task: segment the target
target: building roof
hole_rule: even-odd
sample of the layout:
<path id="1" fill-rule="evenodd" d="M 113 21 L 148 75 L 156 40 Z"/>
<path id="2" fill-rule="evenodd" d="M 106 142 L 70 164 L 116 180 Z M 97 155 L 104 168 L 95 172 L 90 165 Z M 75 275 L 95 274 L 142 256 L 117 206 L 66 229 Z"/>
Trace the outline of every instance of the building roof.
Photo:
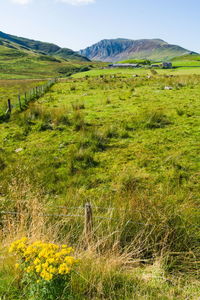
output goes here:
<path id="1" fill-rule="evenodd" d="M 136 67 L 140 65 L 136 64 L 133 64 L 126 63 L 122 64 L 112 64 L 109 66 L 118 67 Z"/>

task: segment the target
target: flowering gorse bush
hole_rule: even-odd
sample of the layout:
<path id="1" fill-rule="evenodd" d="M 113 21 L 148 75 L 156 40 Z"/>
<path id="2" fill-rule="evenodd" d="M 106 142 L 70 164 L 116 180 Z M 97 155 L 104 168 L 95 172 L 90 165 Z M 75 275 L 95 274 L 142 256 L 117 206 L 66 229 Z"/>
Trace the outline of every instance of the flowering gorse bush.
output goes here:
<path id="1" fill-rule="evenodd" d="M 16 267 L 22 271 L 23 277 L 23 281 L 28 287 L 30 294 L 34 295 L 33 299 L 37 299 L 36 295 L 38 294 L 41 299 L 48 297 L 48 299 L 56 299 L 62 296 L 63 292 L 69 287 L 70 275 L 75 265 L 78 261 L 73 255 L 72 257 L 73 249 L 65 245 L 60 246 L 52 243 L 44 243 L 40 241 L 37 241 L 33 243 L 29 243 L 27 238 L 23 238 L 19 240 L 12 243 L 9 249 L 9 253 L 14 253 L 17 257 L 17 262 Z"/>

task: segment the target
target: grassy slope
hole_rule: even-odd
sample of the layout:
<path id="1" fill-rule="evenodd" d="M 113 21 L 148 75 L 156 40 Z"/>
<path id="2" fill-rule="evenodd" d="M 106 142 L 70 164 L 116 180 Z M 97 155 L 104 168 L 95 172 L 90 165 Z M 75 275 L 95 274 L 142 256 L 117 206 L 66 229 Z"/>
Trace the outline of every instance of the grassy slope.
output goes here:
<path id="1" fill-rule="evenodd" d="M 147 65 L 151 63 L 149 60 L 141 59 L 129 59 L 127 60 L 117 62 L 120 63 L 125 63 L 136 64 Z"/>
<path id="2" fill-rule="evenodd" d="M 17 47 L 16 46 L 21 49 L 24 49 L 33 51 L 37 53 L 44 54 L 61 57 L 62 58 L 76 61 L 80 61 L 84 62 L 89 60 L 87 58 L 83 57 L 72 50 L 67 48 L 61 48 L 58 46 L 54 44 L 38 41 L 33 40 L 25 38 L 14 36 L 7 34 L 4 33 L 0 31 L 0 44 L 5 43 L 9 46 L 14 47 L 12 46 Z"/>
<path id="3" fill-rule="evenodd" d="M 61 60 L 56 60 L 54 61 L 50 58 L 30 52 L 16 49 L 11 49 L 4 46 L 0 46 L 0 78 L 6 79 L 7 78 L 11 79 L 36 78 L 45 78 L 54 77 L 59 75 L 59 69 L 65 67 L 65 68 L 80 67 L 81 62 L 68 62 Z"/>
<path id="4" fill-rule="evenodd" d="M 160 48 L 149 51 L 149 50 L 140 51 L 139 53 L 134 53 L 134 54 L 129 56 L 129 59 L 148 59 L 158 61 L 169 60 L 173 58 L 174 57 L 183 55 L 183 53 L 184 53 L 182 48 L 175 46 L 170 47 L 172 48 L 164 47 L 160 47 Z"/>
<path id="5" fill-rule="evenodd" d="M 2 189 L 2 199 L 15 199 L 16 193 L 11 188 L 12 180 L 16 180 L 18 193 L 23 181 L 28 178 L 30 186 L 36 190 L 42 186 L 42 201 L 46 201 L 46 210 L 51 212 L 49 204 L 55 206 L 53 210 L 63 213 L 56 208 L 55 204 L 80 205 L 90 200 L 95 206 L 114 207 L 119 211 L 113 214 L 117 221 L 96 221 L 96 235 L 101 236 L 114 231 L 123 231 L 118 246 L 127 245 L 136 236 L 146 240 L 143 245 L 135 241 L 137 250 L 142 252 L 136 258 L 141 258 L 172 252 L 179 252 L 193 250 L 196 254 L 198 234 L 193 226 L 198 225 L 198 210 L 199 186 L 198 182 L 199 162 L 199 93 L 200 89 L 199 76 L 178 76 L 170 79 L 160 75 L 149 79 L 145 77 L 132 78 L 132 72 L 115 70 L 118 75 L 99 78 L 91 76 L 87 79 L 79 78 L 56 84 L 49 93 L 42 98 L 25 113 L 16 116 L 7 124 L 0 124 L 1 169 L 0 182 Z M 116 267 L 116 274 L 107 273 L 103 268 L 103 260 L 95 269 L 96 256 L 93 261 L 85 262 L 79 270 L 86 280 L 92 281 L 95 286 L 102 280 L 105 290 L 98 293 L 75 276 L 74 294 L 88 293 L 88 298 L 95 295 L 101 299 L 103 293 L 105 299 L 114 299 L 117 292 L 121 293 L 117 299 L 130 299 L 134 295 L 135 299 L 182 299 L 188 296 L 192 299 L 198 299 L 198 292 L 196 279 L 191 283 L 177 283 L 176 278 L 168 274 L 175 287 L 170 285 L 163 277 L 164 269 L 151 271 L 147 268 L 127 270 L 126 274 Z M 76 244 L 82 229 L 82 220 L 75 221 L 72 217 L 65 230 L 71 232 L 70 242 Z M 172 266 L 166 263 L 165 268 L 172 270 L 181 269 L 195 275 L 195 271 L 188 262 L 174 260 Z M 2 209 L 13 209 L 13 202 L 6 201 L 7 208 L 1 204 Z M 111 215 L 102 210 L 95 212 L 107 218 Z M 101 70 L 91 75 L 106 74 L 111 70 Z M 105 287 L 108 279 L 117 287 Z M 132 210 L 125 215 L 119 212 L 123 208 Z M 136 222 L 146 224 L 155 224 L 157 228 L 140 225 Z M 162 88 L 167 85 L 173 86 L 173 90 L 167 91 Z M 130 219 L 137 224 L 127 226 Z M 19 154 L 14 151 L 19 148 L 24 149 Z M 127 290 L 120 290 L 125 282 Z M 11 273 L 5 271 L 3 279 Z M 113 288 L 112 294 L 109 288 Z"/>
<path id="6" fill-rule="evenodd" d="M 172 61 L 174 67 L 182 66 L 189 67 L 194 67 L 192 66 L 197 67 L 195 66 L 200 67 L 200 55 L 185 55 L 183 56 L 174 58 Z"/>
<path id="7" fill-rule="evenodd" d="M 57 56 L 52 56 L 43 54 L 34 50 L 26 48 L 21 45 L 3 40 L 2 42 L 0 39 L 0 79 L 12 79 L 41 78 L 49 78 L 59 76 L 64 76 L 69 73 L 71 73 L 92 64 L 84 59 L 78 55 L 74 55 L 74 51 L 67 49 L 62 49 L 58 51 Z"/>

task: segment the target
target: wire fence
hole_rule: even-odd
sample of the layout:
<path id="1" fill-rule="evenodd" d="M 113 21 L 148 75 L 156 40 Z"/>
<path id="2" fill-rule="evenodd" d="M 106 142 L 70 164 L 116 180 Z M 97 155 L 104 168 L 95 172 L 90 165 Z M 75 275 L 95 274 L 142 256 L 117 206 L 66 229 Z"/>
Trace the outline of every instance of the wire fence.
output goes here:
<path id="1" fill-rule="evenodd" d="M 35 216 L 40 217 L 50 218 L 47 222 L 51 221 L 51 217 L 56 219 L 54 220 L 62 223 L 58 223 L 59 227 L 66 224 L 62 222 L 70 218 L 74 218 L 77 219 L 77 223 L 80 230 L 81 235 L 81 239 L 83 239 L 85 246 L 88 247 L 94 243 L 96 236 L 96 231 L 101 225 L 104 220 L 110 222 L 114 221 L 114 227 L 117 221 L 119 224 L 119 217 L 113 216 L 111 212 L 115 211 L 120 214 L 120 210 L 114 207 L 103 207 L 104 210 L 108 212 L 108 216 L 96 214 L 94 209 L 102 209 L 102 207 L 92 207 L 91 203 L 86 203 L 84 207 L 81 206 L 67 207 L 67 209 L 72 211 L 77 210 L 82 211 L 82 213 L 37 213 L 12 211 L 0 210 L 0 224 L 1 229 L 19 226 L 23 225 L 26 220 L 24 217 L 26 214 L 28 222 L 32 220 L 30 219 Z M 125 215 L 124 224 L 122 232 L 119 228 L 115 230 L 112 234 L 116 234 L 124 232 L 123 234 L 125 239 L 131 239 L 130 241 L 134 239 L 135 231 L 133 232 L 129 231 L 127 225 L 131 224 L 141 226 L 141 230 L 146 229 L 148 230 L 148 235 L 151 235 L 157 227 L 168 230 L 170 225 L 164 224 L 149 223 L 148 220 L 146 222 L 140 222 L 129 219 L 127 220 Z M 177 263 L 179 267 L 185 262 L 189 263 L 191 268 L 193 272 L 199 272 L 200 263 L 198 254 L 195 255 L 192 251 L 182 252 L 172 252 L 167 254 L 171 257 L 175 257 L 178 262 Z M 190 228 L 192 227 L 195 231 L 200 228 L 200 225 L 195 225 L 187 226 L 183 224 L 184 228 Z M 12 218 L 5 218 L 1 218 L 1 216 L 9 216 Z M 61 208 L 66 208 L 66 206 L 58 206 Z M 102 220 L 102 222 L 97 222 L 94 220 Z M 177 259 L 180 259 L 180 264 Z M 110 228 L 110 223 L 108 223 L 108 224 Z"/>
<path id="2" fill-rule="evenodd" d="M 115 221 L 119 221 L 119 218 L 117 216 L 113 216 L 114 212 L 118 214 L 122 213 L 120 212 L 133 213 L 135 210 L 136 212 L 135 208 L 131 210 L 132 209 L 125 209 L 113 207 L 107 207 L 93 206 L 89 203 L 88 203 L 84 206 L 72 206 L 72 207 L 61 205 L 52 205 L 48 206 L 48 208 L 59 209 L 67 210 L 68 211 L 73 210 L 80 211 L 84 212 L 82 214 L 78 213 L 38 213 L 37 216 L 45 217 L 62 218 L 86 218 L 87 207 L 89 207 L 91 218 L 94 219 Z M 134 224 L 146 226 L 154 226 L 159 225 L 155 222 L 156 223 L 150 222 L 141 222 L 135 221 L 131 219 L 126 220 L 126 218 L 125 217 L 126 222 L 126 224 Z M 24 213 L 15 211 L 8 211 L 0 210 L 0 215 L 11 215 L 16 216 L 25 215 L 29 215 L 28 213 Z M 189 225 L 182 224 L 184 225 L 179 227 L 183 227 L 200 229 L 200 225 Z M 96 214 L 95 210 L 103 210 L 108 216 Z M 169 225 L 165 224 L 159 224 L 165 227 L 169 227 Z M 16 200 L 9 200 L 7 201 L 12 201 L 14 202 Z M 200 210 L 197 210 L 198 213 L 200 213 Z M 21 204 L 24 202 L 20 202 Z"/>
<path id="3" fill-rule="evenodd" d="M 18 95 L 18 100 L 17 98 L 16 104 L 12 104 L 11 100 L 9 98 L 7 101 L 7 108 L 0 116 L 0 122 L 5 121 L 6 121 L 10 118 L 11 114 L 15 111 L 21 111 L 25 110 L 28 106 L 29 103 L 38 99 L 47 93 L 49 90 L 58 80 L 59 79 L 55 78 L 50 80 L 44 84 L 31 89 L 23 94 L 24 95 Z"/>

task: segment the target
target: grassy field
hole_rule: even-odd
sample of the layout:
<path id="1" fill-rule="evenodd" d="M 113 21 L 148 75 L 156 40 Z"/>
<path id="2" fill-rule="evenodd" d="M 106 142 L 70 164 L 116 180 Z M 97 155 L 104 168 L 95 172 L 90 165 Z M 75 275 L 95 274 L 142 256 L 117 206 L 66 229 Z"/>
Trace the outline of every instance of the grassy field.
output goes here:
<path id="1" fill-rule="evenodd" d="M 148 70 L 110 70 L 102 69 L 77 74 L 54 85 L 48 93 L 32 104 L 23 113 L 14 113 L 9 121 L 0 125 L 0 211 L 15 211 L 15 216 L 2 214 L 1 220 L 0 293 L 1 299 L 28 299 L 24 293 L 24 286 L 13 267 L 14 259 L 6 253 L 6 246 L 15 239 L 26 235 L 32 240 L 42 240 L 73 245 L 80 261 L 76 272 L 72 274 L 70 298 L 64 296 L 60 299 L 199 299 L 199 217 L 199 158 L 200 76 L 192 74 L 192 68 L 186 75 L 182 75 L 182 69 L 169 71 L 160 70 L 154 75 Z M 94 236 L 89 248 L 85 247 L 83 233 L 84 219 L 75 215 L 83 215 L 82 208 L 86 202 L 91 202 L 94 212 Z M 165 90 L 169 85 L 172 90 Z M 72 215 L 64 218 L 65 214 Z"/>
<path id="2" fill-rule="evenodd" d="M 132 75 L 151 76 L 152 74 L 151 70 L 143 68 L 139 69 L 124 69 L 118 68 L 120 69 L 113 68 L 115 69 L 109 68 L 111 69 L 105 69 L 101 68 L 103 69 L 96 69 L 86 72 L 76 73 L 78 74 L 73 75 L 73 78 L 83 78 L 86 76 L 92 76 L 109 75 L 122 74 L 129 77 Z M 200 68 L 196 67 L 189 67 L 191 68 L 185 67 L 177 67 L 177 68 L 169 70 L 160 69 L 156 69 L 156 72 L 161 75 L 200 75 Z"/>

